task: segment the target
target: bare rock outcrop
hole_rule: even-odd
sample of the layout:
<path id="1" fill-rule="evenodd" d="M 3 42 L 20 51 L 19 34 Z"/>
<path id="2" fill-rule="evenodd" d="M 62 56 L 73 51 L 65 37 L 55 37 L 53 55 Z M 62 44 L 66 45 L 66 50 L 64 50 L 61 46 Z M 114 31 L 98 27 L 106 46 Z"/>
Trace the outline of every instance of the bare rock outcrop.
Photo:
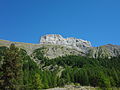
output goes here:
<path id="1" fill-rule="evenodd" d="M 40 44 L 48 44 L 52 45 L 50 44 L 55 45 L 62 45 L 67 47 L 76 49 L 80 51 L 84 52 L 88 51 L 86 49 L 90 47 L 91 47 L 91 43 L 88 41 L 80 39 L 72 38 L 64 38 L 60 35 L 54 34 L 50 34 L 48 35 L 42 36 L 40 40 Z"/>

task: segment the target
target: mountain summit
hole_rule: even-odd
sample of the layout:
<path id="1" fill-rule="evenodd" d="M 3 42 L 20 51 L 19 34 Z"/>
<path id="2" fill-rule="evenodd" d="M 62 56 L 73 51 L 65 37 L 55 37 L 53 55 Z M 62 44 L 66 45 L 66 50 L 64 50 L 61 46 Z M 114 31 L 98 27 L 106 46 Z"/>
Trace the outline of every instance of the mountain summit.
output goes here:
<path id="1" fill-rule="evenodd" d="M 56 34 L 47 34 L 49 35 L 42 36 L 40 40 L 40 44 L 48 44 L 52 45 L 50 44 L 55 45 L 62 45 L 67 47 L 76 49 L 80 51 L 86 52 L 86 48 L 91 47 L 92 47 L 90 42 L 85 40 L 73 38 L 74 37 L 68 38 L 64 38 L 60 35 Z"/>

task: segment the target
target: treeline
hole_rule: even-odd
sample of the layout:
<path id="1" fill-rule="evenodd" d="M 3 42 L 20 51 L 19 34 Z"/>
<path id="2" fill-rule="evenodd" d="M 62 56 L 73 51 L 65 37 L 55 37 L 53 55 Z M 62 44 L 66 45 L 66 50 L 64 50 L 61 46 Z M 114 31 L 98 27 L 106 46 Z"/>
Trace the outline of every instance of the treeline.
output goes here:
<path id="1" fill-rule="evenodd" d="M 50 88 L 62 85 L 60 80 L 58 76 L 57 78 L 57 73 L 58 73 L 57 69 L 52 71 L 48 70 L 45 70 L 39 66 L 42 65 L 43 62 L 40 62 L 42 63 L 38 65 L 27 53 L 25 50 L 17 48 L 14 44 L 10 44 L 12 45 L 8 48 L 9 47 L 0 47 L 0 90 L 41 90 L 42 88 L 47 89 L 45 88 Z M 41 61 L 44 60 L 46 61 L 46 58 L 41 57 Z M 38 55 L 41 56 L 41 53 Z"/>
<path id="2" fill-rule="evenodd" d="M 5 90 L 17 90 L 15 89 L 21 90 L 19 89 L 26 90 L 31 90 L 35 89 L 36 90 L 40 90 L 43 88 L 50 88 L 60 86 L 65 86 L 63 85 L 74 83 L 74 84 L 78 83 L 81 85 L 91 86 L 98 87 L 120 87 L 120 57 L 117 57 L 109 59 L 108 58 L 104 59 L 101 58 L 97 59 L 90 58 L 78 56 L 68 56 L 60 57 L 53 59 L 48 60 L 50 59 L 44 57 L 43 54 L 42 48 L 38 49 L 37 48 L 31 56 L 29 56 L 25 50 L 17 48 L 14 44 L 10 44 L 12 45 L 8 48 L 9 47 L 0 47 L 0 89 Z M 36 63 L 40 62 L 39 63 L 39 64 Z"/>
<path id="3" fill-rule="evenodd" d="M 43 70 L 40 68 L 39 67 L 34 60 L 32 60 L 25 50 L 17 48 L 14 44 L 10 44 L 12 45 L 8 48 L 6 47 L 0 47 L 0 90 L 34 90 L 32 89 L 37 90 L 41 90 L 43 88 L 47 88 L 54 87 L 56 86 L 56 82 L 54 82 L 55 77 L 55 72 L 54 72 Z"/>
<path id="4" fill-rule="evenodd" d="M 63 85 L 73 83 L 80 83 L 78 84 L 82 85 L 98 87 L 120 87 L 120 56 L 116 57 L 108 58 L 99 58 L 97 59 L 85 57 L 72 55 L 68 55 L 49 60 L 44 58 L 45 59 L 41 59 L 41 57 L 43 57 L 44 52 L 39 49 L 38 48 L 35 52 L 35 54 L 39 61 L 40 59 L 41 61 L 44 65 L 43 67 L 50 66 L 53 68 L 56 68 L 53 66 L 63 67 L 64 69 L 62 73 L 60 78 L 59 79 L 61 82 L 62 83 L 58 85 Z M 39 57 L 39 53 L 41 53 L 40 55 Z"/>
<path id="5" fill-rule="evenodd" d="M 96 87 L 120 87 L 120 57 L 114 57 L 110 59 L 106 58 L 102 59 L 103 58 L 96 59 L 84 57 L 78 56 L 66 56 L 57 58 L 47 61 L 45 61 L 45 65 L 48 66 L 52 64 L 52 65 L 56 65 L 64 67 L 65 70 L 62 72 L 61 79 L 62 77 L 65 81 L 65 85 L 67 82 L 68 84 L 71 83 L 80 83 L 81 85 L 85 85 L 89 86 L 88 85 Z"/>

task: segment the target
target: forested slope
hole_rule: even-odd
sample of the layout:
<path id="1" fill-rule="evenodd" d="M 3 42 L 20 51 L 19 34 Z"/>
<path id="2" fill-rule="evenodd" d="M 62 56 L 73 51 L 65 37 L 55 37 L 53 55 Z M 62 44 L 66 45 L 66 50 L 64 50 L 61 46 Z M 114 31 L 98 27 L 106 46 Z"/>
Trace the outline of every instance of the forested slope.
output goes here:
<path id="1" fill-rule="evenodd" d="M 25 50 L 14 47 L 16 46 L 12 44 L 9 48 L 7 47 L 0 47 L 0 71 L 1 69 L 0 76 L 0 87 L 3 90 L 7 88 L 8 88 L 11 90 L 14 88 L 21 88 L 27 90 L 31 90 L 36 89 L 41 90 L 41 88 L 46 88 L 59 87 L 63 86 L 67 84 L 72 84 L 70 83 L 79 84 L 85 86 L 89 86 L 105 88 L 116 87 L 120 87 L 120 57 L 114 57 L 110 59 L 106 58 L 97 58 L 99 59 L 84 57 L 83 56 L 67 55 L 65 56 L 52 59 L 49 59 L 43 56 L 44 53 L 39 50 L 40 49 L 35 50 L 33 54 L 29 55 L 27 53 Z"/>

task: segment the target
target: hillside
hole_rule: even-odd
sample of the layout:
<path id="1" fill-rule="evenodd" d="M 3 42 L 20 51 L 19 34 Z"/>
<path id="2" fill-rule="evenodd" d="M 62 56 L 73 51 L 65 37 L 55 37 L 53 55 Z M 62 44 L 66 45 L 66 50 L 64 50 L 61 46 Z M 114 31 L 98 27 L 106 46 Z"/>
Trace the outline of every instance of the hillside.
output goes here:
<path id="1" fill-rule="evenodd" d="M 13 43 L 18 47 L 26 50 L 29 55 L 33 53 L 34 51 L 35 50 L 41 48 L 42 48 L 44 52 L 44 56 L 48 57 L 49 58 L 54 58 L 59 56 L 70 55 L 83 55 L 81 56 L 86 55 L 84 53 L 73 48 L 66 47 L 62 45 L 58 45 L 44 44 L 34 44 L 28 43 L 14 42 L 4 40 L 0 40 L 0 46 L 4 46 L 8 47 Z"/>
<path id="2" fill-rule="evenodd" d="M 53 35 L 46 35 L 41 37 L 40 42 L 39 44 L 25 43 L 17 42 L 13 42 L 4 40 L 0 40 L 0 46 L 8 46 L 12 43 L 14 43 L 17 47 L 25 49 L 29 55 L 33 53 L 35 49 L 43 48 L 44 46 L 43 52 L 44 50 L 44 56 L 50 58 L 55 58 L 61 56 L 70 55 L 87 56 L 94 58 L 106 58 L 106 57 L 108 58 L 115 57 L 120 55 L 120 46 L 116 45 L 114 45 L 110 44 L 97 47 L 92 47 L 91 43 L 88 41 L 80 39 L 72 38 L 64 38 L 60 35 L 55 35 L 51 34 Z"/>
<path id="3" fill-rule="evenodd" d="M 112 88 L 116 88 L 116 89 L 120 87 L 120 56 L 111 58 L 91 58 L 83 56 L 69 55 L 64 56 L 50 59 L 45 57 L 44 56 L 44 50 L 46 48 L 41 48 L 34 50 L 34 52 L 30 55 L 28 55 L 26 51 L 22 49 L 17 48 L 14 44 L 11 44 L 10 47 L 0 47 L 0 71 L 1 69 L 0 76 L 0 88 L 4 88 L 2 90 L 6 88 L 19 88 L 27 90 L 38 89 L 38 90 L 51 88 L 58 87 L 63 87 L 67 85 L 73 85 L 65 88 L 69 88 L 69 90 L 73 89 L 71 88 L 77 89 L 75 88 L 80 89 L 87 90 L 85 86 L 90 86 L 91 90 L 93 89 L 100 90 L 99 88 L 102 88 L 102 90 L 112 90 Z M 13 84 L 9 84 L 9 83 L 9 82 Z M 94 87 L 96 88 L 91 88 Z"/>

